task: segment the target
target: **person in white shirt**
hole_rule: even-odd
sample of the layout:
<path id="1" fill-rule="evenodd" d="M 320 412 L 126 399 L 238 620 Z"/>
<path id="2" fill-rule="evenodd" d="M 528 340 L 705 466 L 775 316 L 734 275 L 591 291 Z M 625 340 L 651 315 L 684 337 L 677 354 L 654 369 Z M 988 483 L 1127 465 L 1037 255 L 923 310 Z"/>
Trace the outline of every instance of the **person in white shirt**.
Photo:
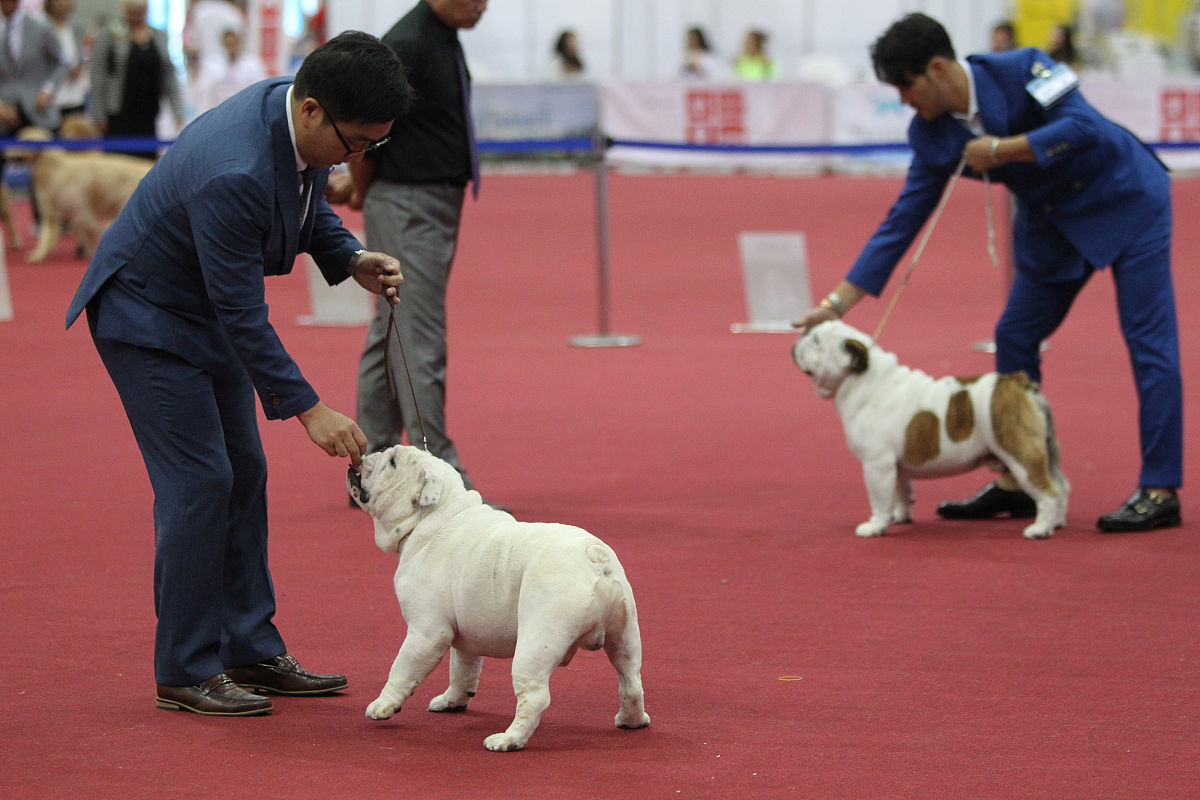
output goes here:
<path id="1" fill-rule="evenodd" d="M 210 58 L 202 64 L 196 84 L 196 112 L 200 113 L 219 104 L 250 85 L 268 77 L 266 68 L 257 56 L 245 51 L 241 34 L 233 29 L 226 29 L 222 36 L 224 59 Z"/>
<path id="2" fill-rule="evenodd" d="M 75 8 L 75 0 L 46 0 L 44 8 L 46 17 L 58 37 L 61 58 L 68 68 L 67 76 L 59 88 L 54 99 L 62 116 L 74 113 L 83 113 L 89 89 L 88 70 L 88 61 L 91 39 L 82 25 L 72 18 Z"/>
<path id="3" fill-rule="evenodd" d="M 189 74 L 193 79 L 202 73 L 205 62 L 212 59 L 222 61 L 225 54 L 222 42 L 223 33 L 231 28 L 241 35 L 245 34 L 247 23 L 244 0 L 192 0 L 183 32 L 183 46 Z"/>

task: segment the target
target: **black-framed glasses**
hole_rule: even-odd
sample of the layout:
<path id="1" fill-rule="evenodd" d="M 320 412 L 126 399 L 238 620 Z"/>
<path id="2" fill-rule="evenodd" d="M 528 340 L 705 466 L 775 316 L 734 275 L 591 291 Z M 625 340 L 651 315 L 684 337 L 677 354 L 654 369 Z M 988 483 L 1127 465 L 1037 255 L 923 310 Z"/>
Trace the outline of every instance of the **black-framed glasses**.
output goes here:
<path id="1" fill-rule="evenodd" d="M 339 141 L 345 149 L 346 156 L 362 153 L 372 152 L 385 144 L 390 140 L 390 136 L 386 136 L 361 148 L 352 148 L 347 140 L 342 133 L 333 117 L 324 106 L 323 107 L 326 117 L 329 121 Z"/>

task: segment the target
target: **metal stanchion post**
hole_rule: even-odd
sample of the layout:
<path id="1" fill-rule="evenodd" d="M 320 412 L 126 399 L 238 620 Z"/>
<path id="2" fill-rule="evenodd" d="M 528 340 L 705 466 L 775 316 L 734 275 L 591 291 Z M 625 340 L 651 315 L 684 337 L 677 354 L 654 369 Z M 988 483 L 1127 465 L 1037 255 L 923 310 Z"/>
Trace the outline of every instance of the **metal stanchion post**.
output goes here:
<path id="1" fill-rule="evenodd" d="M 598 284 L 598 332 L 594 334 L 574 336 L 568 341 L 572 347 L 622 347 L 640 344 L 641 337 L 629 334 L 615 334 L 610 332 L 609 250 L 608 241 L 606 138 L 598 129 L 594 132 L 592 155 L 595 171 L 597 243 L 598 266 L 597 270 Z"/>

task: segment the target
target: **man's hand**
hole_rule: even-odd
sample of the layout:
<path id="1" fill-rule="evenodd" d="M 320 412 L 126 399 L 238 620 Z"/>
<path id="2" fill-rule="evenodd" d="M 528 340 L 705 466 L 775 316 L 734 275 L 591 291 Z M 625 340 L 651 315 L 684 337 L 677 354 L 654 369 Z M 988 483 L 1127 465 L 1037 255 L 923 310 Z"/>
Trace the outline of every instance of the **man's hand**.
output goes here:
<path id="1" fill-rule="evenodd" d="M 331 204 L 346 204 L 353 210 L 359 211 L 363 209 L 365 196 L 374 176 L 374 163 L 366 159 L 350 159 L 346 171 L 337 171 L 330 176 L 326 191 L 326 199 Z"/>
<path id="2" fill-rule="evenodd" d="M 964 149 L 964 156 L 966 160 L 966 165 L 976 172 L 982 173 L 1000 165 L 998 148 L 1000 140 L 993 136 L 982 136 L 968 141 Z"/>
<path id="3" fill-rule="evenodd" d="M 329 176 L 325 194 L 326 200 L 331 204 L 345 204 L 350 202 L 353 192 L 353 180 L 349 172 L 335 172 Z"/>
<path id="4" fill-rule="evenodd" d="M 839 319 L 843 316 L 861 300 L 865 293 L 862 289 L 843 279 L 828 296 L 820 300 L 817 306 L 811 309 L 802 317 L 792 323 L 793 328 L 801 329 L 805 332 L 816 325 L 829 320 Z"/>
<path id="5" fill-rule="evenodd" d="M 353 266 L 353 277 L 362 287 L 373 293 L 383 295 L 394 305 L 399 305 L 398 288 L 403 282 L 399 260 L 382 253 L 365 251 L 356 256 Z"/>
<path id="6" fill-rule="evenodd" d="M 816 306 L 808 311 L 801 319 L 792 322 L 792 327 L 807 332 L 809 329 L 822 322 L 831 320 L 840 319 L 839 315 L 832 309 L 822 306 Z"/>
<path id="7" fill-rule="evenodd" d="M 1010 163 L 1032 163 L 1036 161 L 1036 156 L 1025 134 L 1000 137 L 988 135 L 978 137 L 967 142 L 964 151 L 967 166 L 979 173 Z"/>
<path id="8" fill-rule="evenodd" d="M 15 105 L 0 102 L 0 121 L 10 128 L 14 128 L 20 124 L 20 114 Z"/>
<path id="9" fill-rule="evenodd" d="M 297 415 L 307 432 L 311 440 L 329 455 L 335 457 L 349 457 L 352 465 L 356 466 L 361 463 L 367 447 L 367 439 L 357 424 L 351 419 L 318 402 L 315 406 Z"/>

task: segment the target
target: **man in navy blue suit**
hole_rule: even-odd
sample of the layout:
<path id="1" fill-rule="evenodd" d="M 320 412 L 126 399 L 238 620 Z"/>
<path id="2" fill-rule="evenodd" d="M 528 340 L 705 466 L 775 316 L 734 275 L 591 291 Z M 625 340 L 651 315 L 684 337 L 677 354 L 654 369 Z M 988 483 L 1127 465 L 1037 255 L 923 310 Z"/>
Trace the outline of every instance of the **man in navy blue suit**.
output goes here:
<path id="1" fill-rule="evenodd" d="M 348 31 L 307 56 L 294 78 L 270 79 L 251 86 L 191 123 L 145 178 L 100 243 L 66 315 L 68 328 L 84 310 L 95 345 L 118 391 L 145 462 L 154 493 L 157 706 L 231 717 L 267 713 L 273 706 L 264 694 L 323 695 L 347 687 L 344 675 L 309 673 L 289 653 L 272 620 L 276 601 L 267 562 L 266 463 L 256 421 L 255 392 L 268 419 L 297 418 L 312 441 L 329 455 L 359 463 L 368 442 L 356 422 L 322 403 L 284 347 L 268 319 L 264 276 L 289 273 L 299 252 L 310 253 L 331 285 L 351 277 L 367 290 L 394 299 L 402 278 L 396 258 L 363 250 L 323 199 L 329 168 L 374 148 L 412 104 L 412 90 L 393 51 L 368 34 Z"/>
<path id="2" fill-rule="evenodd" d="M 1111 266 L 1121 328 L 1130 356 L 1138 394 L 1142 464 L 1137 489 L 1121 507 L 1097 520 L 1101 532 L 1142 531 L 1182 524 L 1177 490 L 1182 484 L 1182 386 L 1174 293 L 1170 267 L 1172 224 L 1170 182 L 1164 166 L 1144 143 L 1099 113 L 1083 97 L 1072 72 L 1035 48 L 957 59 L 949 37 L 939 22 L 915 12 L 894 23 L 872 46 L 876 76 L 897 88 L 901 99 L 917 111 L 907 133 L 913 156 L 903 191 L 842 282 L 796 325 L 805 328 L 844 314 L 866 294 L 877 296 L 932 211 L 962 158 L 968 178 L 987 176 L 1006 185 L 1017 202 L 1013 226 L 1015 276 L 1005 308 L 995 330 L 997 371 L 1023 371 L 1040 382 L 1040 344 L 1058 328 L 1081 289 L 1096 270 Z M 945 518 L 963 519 L 1035 515 L 1034 503 L 1007 473 L 968 500 L 941 504 L 937 512 Z"/>

